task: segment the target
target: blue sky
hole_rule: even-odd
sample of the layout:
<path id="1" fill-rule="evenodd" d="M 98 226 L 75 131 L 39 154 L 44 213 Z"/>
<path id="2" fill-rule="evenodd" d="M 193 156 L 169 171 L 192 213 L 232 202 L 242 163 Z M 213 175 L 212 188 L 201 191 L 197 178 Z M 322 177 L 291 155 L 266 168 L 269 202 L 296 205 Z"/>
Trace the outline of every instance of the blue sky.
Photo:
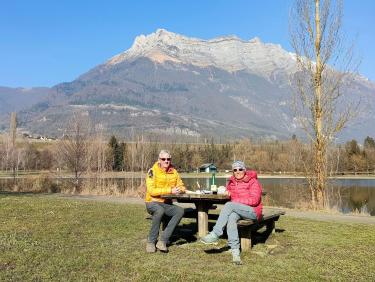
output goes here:
<path id="1" fill-rule="evenodd" d="M 291 51 L 288 29 L 288 14 L 293 0 L 238 0 L 224 1 L 220 0 L 158 1 L 154 0 L 114 1 L 89 1 L 17 0 L 2 1 L 0 7 L 0 86 L 19 87 L 52 86 L 60 82 L 71 81 L 90 69 L 117 54 L 130 48 L 135 37 L 140 34 L 150 34 L 160 27 L 170 31 L 193 37 L 208 39 L 219 36 L 233 34 L 243 39 L 247 40 L 257 36 L 264 42 L 281 44 L 284 49 Z M 363 60 L 358 71 L 375 82 L 375 36 L 374 32 L 375 20 L 375 0 L 344 0 L 344 31 L 349 39 L 356 39 L 356 55 Z"/>

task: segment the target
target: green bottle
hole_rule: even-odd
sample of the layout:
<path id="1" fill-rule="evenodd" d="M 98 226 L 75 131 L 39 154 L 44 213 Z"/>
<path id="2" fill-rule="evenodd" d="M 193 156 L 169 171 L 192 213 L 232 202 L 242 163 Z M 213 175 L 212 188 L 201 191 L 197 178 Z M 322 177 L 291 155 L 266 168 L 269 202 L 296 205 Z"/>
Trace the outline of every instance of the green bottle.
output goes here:
<path id="1" fill-rule="evenodd" d="M 211 185 L 215 185 L 216 183 L 216 178 L 215 173 L 212 173 L 211 180 Z"/>

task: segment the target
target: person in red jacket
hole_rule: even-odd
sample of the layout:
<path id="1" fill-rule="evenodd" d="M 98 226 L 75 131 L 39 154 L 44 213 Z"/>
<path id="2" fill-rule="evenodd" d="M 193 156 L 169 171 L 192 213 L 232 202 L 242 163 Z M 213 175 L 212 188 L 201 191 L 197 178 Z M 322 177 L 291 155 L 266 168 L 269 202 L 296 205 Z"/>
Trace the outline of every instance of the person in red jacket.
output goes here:
<path id="1" fill-rule="evenodd" d="M 262 205 L 261 201 L 262 189 L 257 177 L 256 171 L 246 170 L 245 164 L 241 161 L 235 161 L 232 165 L 233 174 L 229 180 L 227 187 L 227 192 L 230 196 L 231 200 L 225 204 L 213 229 L 211 232 L 201 239 L 201 242 L 208 244 L 215 244 L 223 233 L 224 226 L 227 226 L 228 243 L 231 249 L 234 264 L 241 264 L 240 251 L 240 244 L 237 226 L 237 221 L 242 218 L 245 219 L 260 220 L 262 213 Z"/>

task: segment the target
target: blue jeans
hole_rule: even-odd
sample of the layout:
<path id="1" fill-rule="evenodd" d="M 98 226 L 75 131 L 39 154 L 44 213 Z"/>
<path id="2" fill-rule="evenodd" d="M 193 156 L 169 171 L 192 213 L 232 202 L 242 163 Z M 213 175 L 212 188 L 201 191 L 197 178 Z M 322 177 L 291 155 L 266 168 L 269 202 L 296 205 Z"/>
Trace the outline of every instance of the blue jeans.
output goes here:
<path id="1" fill-rule="evenodd" d="M 256 214 L 253 208 L 249 206 L 239 203 L 231 202 L 227 202 L 224 206 L 220 213 L 219 217 L 214 227 L 213 228 L 213 232 L 218 236 L 222 236 L 224 227 L 227 226 L 228 244 L 232 249 L 240 249 L 240 244 L 237 226 L 237 221 L 242 218 L 245 219 L 257 219 Z"/>
<path id="2" fill-rule="evenodd" d="M 159 202 L 147 202 L 146 205 L 146 209 L 149 214 L 152 215 L 152 223 L 148 238 L 148 243 L 155 243 L 158 239 L 159 231 L 162 220 L 164 215 L 171 217 L 165 230 L 162 232 L 160 240 L 167 243 L 175 228 L 177 226 L 184 214 L 184 209 L 178 206 L 172 204 L 168 204 Z"/>

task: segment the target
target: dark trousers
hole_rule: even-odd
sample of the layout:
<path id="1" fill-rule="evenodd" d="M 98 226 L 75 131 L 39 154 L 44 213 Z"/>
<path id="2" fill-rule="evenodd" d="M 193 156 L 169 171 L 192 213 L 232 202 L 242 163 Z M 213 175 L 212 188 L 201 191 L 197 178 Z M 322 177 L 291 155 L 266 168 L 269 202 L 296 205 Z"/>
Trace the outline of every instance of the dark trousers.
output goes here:
<path id="1" fill-rule="evenodd" d="M 152 217 L 152 223 L 148 238 L 148 243 L 154 243 L 157 241 L 159 233 L 160 225 L 163 219 L 164 214 L 171 217 L 164 231 L 162 232 L 160 240 L 167 243 L 175 228 L 177 226 L 184 214 L 184 209 L 178 206 L 171 204 L 156 202 L 150 202 L 146 203 L 146 207 L 147 211 Z"/>

